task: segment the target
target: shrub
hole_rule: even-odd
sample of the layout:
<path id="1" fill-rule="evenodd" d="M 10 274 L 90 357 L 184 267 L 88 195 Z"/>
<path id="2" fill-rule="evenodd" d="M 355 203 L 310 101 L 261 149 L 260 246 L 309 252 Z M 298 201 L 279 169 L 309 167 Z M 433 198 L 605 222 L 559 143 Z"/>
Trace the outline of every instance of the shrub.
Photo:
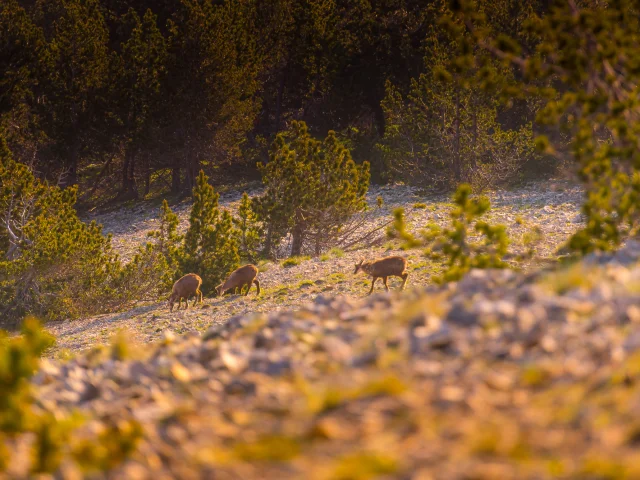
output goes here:
<path id="1" fill-rule="evenodd" d="M 77 439 L 74 433 L 83 423 L 83 418 L 78 414 L 66 414 L 62 412 L 53 412 L 34 408 L 34 399 L 29 381 L 37 371 L 41 354 L 54 343 L 53 337 L 43 330 L 35 319 L 29 318 L 23 323 L 22 335 L 8 338 L 6 332 L 0 331 L 0 472 L 6 471 L 15 452 L 12 447 L 20 437 L 29 437 L 32 441 L 27 443 L 29 450 L 29 476 L 45 473 L 60 476 L 59 468 L 63 460 L 76 462 L 85 472 L 98 471 L 107 471 L 122 462 L 133 452 L 142 433 L 138 424 L 133 421 L 120 421 L 117 425 L 106 424 L 104 430 L 93 438 Z"/>
<path id="2" fill-rule="evenodd" d="M 352 160 L 350 152 L 331 130 L 323 142 L 313 139 L 309 133 L 305 123 L 294 121 L 290 129 L 278 135 L 272 147 L 269 162 L 258 165 L 266 188 L 265 194 L 256 201 L 256 209 L 266 228 L 265 253 L 271 255 L 271 251 L 285 235 L 290 233 L 292 238 L 290 256 L 300 255 L 306 242 L 311 242 L 314 253 L 319 255 L 324 245 L 336 234 L 347 219 L 355 213 L 366 209 L 366 195 L 369 183 L 369 166 L 368 161 L 359 166 Z"/>
<path id="3" fill-rule="evenodd" d="M 76 197 L 76 187 L 61 189 L 35 178 L 27 166 L 14 161 L 3 139 L 0 137 L 0 276 L 0 300 L 3 315 L 12 319 L 21 319 L 27 314 L 35 314 L 50 318 L 79 315 L 94 312 L 104 299 L 113 293 L 113 283 L 119 274 L 121 266 L 116 255 L 111 251 L 110 238 L 102 235 L 101 226 L 94 223 L 86 224 L 80 221 L 74 208 Z"/>
<path id="4" fill-rule="evenodd" d="M 247 259 L 253 263 L 257 257 L 258 248 L 262 240 L 263 232 L 262 224 L 259 222 L 253 206 L 253 203 L 245 191 L 242 197 L 238 211 L 238 215 L 233 221 L 235 228 L 235 232 L 239 246 L 239 252 L 242 257 Z"/>
<path id="5" fill-rule="evenodd" d="M 181 244 L 183 240 L 183 236 L 178 234 L 177 229 L 179 222 L 178 216 L 171 210 L 166 200 L 164 200 L 161 209 L 160 222 L 160 226 L 159 230 L 149 232 L 148 236 L 154 240 L 155 249 L 163 255 L 169 268 L 175 270 L 178 264 Z"/>
<path id="6" fill-rule="evenodd" d="M 425 73 L 412 80 L 408 94 L 404 97 L 397 87 L 390 82 L 386 84 L 386 95 L 382 103 L 386 121 L 385 135 L 377 146 L 382 155 L 386 177 L 391 180 L 397 179 L 414 183 L 427 181 L 434 186 L 447 188 L 467 181 L 480 189 L 506 183 L 517 179 L 523 165 L 536 155 L 531 122 L 514 129 L 505 129 L 499 121 L 499 102 L 497 97 L 489 95 L 477 86 L 461 86 L 459 79 L 443 70 L 455 56 L 457 38 L 446 42 L 441 31 L 432 31 L 428 34 Z"/>
<path id="7" fill-rule="evenodd" d="M 509 242 L 505 227 L 501 225 L 493 226 L 479 219 L 490 209 L 490 201 L 485 197 L 471 198 L 471 189 L 469 185 L 463 184 L 457 190 L 453 198 L 455 206 L 451 212 L 451 224 L 448 228 L 442 229 L 436 224 L 429 225 L 421 233 L 421 238 L 417 238 L 407 231 L 403 208 L 399 208 L 394 212 L 395 222 L 389 233 L 403 239 L 406 247 L 428 246 L 427 252 L 434 259 L 444 259 L 447 267 L 442 276 L 436 281 L 452 281 L 459 280 L 468 271 L 473 268 L 503 268 L 507 266 L 503 259 L 506 255 Z M 472 241 L 470 237 L 473 232 L 484 237 L 484 241 Z"/>
<path id="8" fill-rule="evenodd" d="M 295 257 L 290 257 L 284 260 L 281 264 L 284 267 L 289 267 L 296 266 L 305 261 L 309 260 L 311 258 L 308 256 L 293 256 Z"/>
<path id="9" fill-rule="evenodd" d="M 165 201 L 162 206 L 159 230 L 152 232 L 148 235 L 156 241 L 141 251 L 137 265 L 143 265 L 146 259 L 156 256 L 162 256 L 170 274 L 162 277 L 173 281 L 188 273 L 198 273 L 203 279 L 202 292 L 208 293 L 225 278 L 227 274 L 239 265 L 238 238 L 234 233 L 232 217 L 228 211 L 220 209 L 218 205 L 219 196 L 208 182 L 208 177 L 200 170 L 196 185 L 193 190 L 193 205 L 191 210 L 188 229 L 184 236 L 177 234 L 178 219 Z M 157 273 L 161 272 L 164 265 L 157 265 Z"/>
<path id="10" fill-rule="evenodd" d="M 455 1 L 456 13 L 443 21 L 453 33 L 471 32 L 462 43 L 457 63 L 481 74 L 483 78 L 474 78 L 476 85 L 497 85 L 496 77 L 481 66 L 497 58 L 519 70 L 518 81 L 500 88 L 504 98 L 525 97 L 541 103 L 536 120 L 554 133 L 556 129 L 569 137 L 568 152 L 559 138 L 537 137 L 536 142 L 539 149 L 552 153 L 569 154 L 573 159 L 586 191 L 583 210 L 587 218 L 586 226 L 570 238 L 569 247 L 583 254 L 596 250 L 609 250 L 615 248 L 627 237 L 636 235 L 640 230 L 640 121 L 637 108 L 637 86 L 640 76 L 636 60 L 640 54 L 640 24 L 636 2 L 625 0 L 614 2 L 561 2 L 544 16 L 534 15 L 527 25 L 527 38 L 535 38 L 538 45 L 533 49 L 522 47 L 526 41 L 508 34 L 493 34 L 485 16 L 479 12 L 473 0 Z"/>

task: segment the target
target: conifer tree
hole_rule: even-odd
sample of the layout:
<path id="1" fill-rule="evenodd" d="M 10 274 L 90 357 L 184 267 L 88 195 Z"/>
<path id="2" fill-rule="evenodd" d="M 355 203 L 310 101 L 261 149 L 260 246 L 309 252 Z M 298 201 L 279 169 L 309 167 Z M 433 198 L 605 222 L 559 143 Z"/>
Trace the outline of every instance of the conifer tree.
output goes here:
<path id="1" fill-rule="evenodd" d="M 253 203 L 250 197 L 244 191 L 238 211 L 238 217 L 233 219 L 240 248 L 240 255 L 252 262 L 254 262 L 257 254 L 259 245 L 261 241 L 263 233 L 263 229 L 254 210 Z"/>
<path id="2" fill-rule="evenodd" d="M 487 92 L 479 85 L 466 82 L 467 78 L 455 71 L 454 63 L 459 39 L 445 36 L 442 27 L 434 27 L 429 30 L 426 42 L 425 71 L 418 78 L 412 79 L 408 95 L 404 98 L 396 86 L 387 81 L 387 94 L 382 103 L 386 121 L 385 135 L 378 147 L 384 159 L 386 173 L 389 178 L 416 182 L 428 180 L 431 185 L 454 187 L 462 182 L 468 182 L 480 189 L 514 179 L 527 161 L 534 160 L 535 152 L 531 122 L 512 128 L 504 128 L 497 119 L 502 108 L 497 95 Z M 508 83 L 512 74 L 494 62 L 484 65 L 497 81 Z"/>
<path id="3" fill-rule="evenodd" d="M 408 231 L 404 216 L 404 211 L 401 207 L 394 211 L 395 221 L 389 232 L 391 236 L 400 237 L 408 248 L 426 247 L 426 254 L 435 260 L 442 260 L 446 266 L 443 274 L 433 278 L 438 282 L 459 281 L 470 269 L 505 268 L 509 266 L 504 260 L 508 253 L 509 238 L 504 225 L 492 225 L 481 219 L 491 208 L 489 199 L 484 196 L 471 198 L 471 185 L 461 184 L 453 195 L 454 208 L 450 212 L 451 221 L 449 226 L 443 229 L 438 224 L 428 224 L 417 237 Z"/>
<path id="4" fill-rule="evenodd" d="M 335 233 L 349 216 L 366 208 L 366 195 L 369 184 L 369 163 L 365 162 L 359 166 L 355 164 L 348 149 L 340 142 L 334 132 L 330 131 L 324 143 L 312 138 L 305 123 L 294 121 L 286 133 L 278 135 L 273 145 L 269 163 L 259 165 L 267 191 L 258 201 L 258 210 L 267 227 L 266 250 L 273 248 L 284 234 L 292 233 L 291 256 L 300 255 L 306 238 L 320 231 L 328 239 Z M 320 245 L 315 245 L 315 253 L 318 254 Z"/>
<path id="5" fill-rule="evenodd" d="M 116 256 L 111 252 L 110 238 L 102 235 L 101 226 L 94 223 L 86 224 L 79 219 L 74 208 L 76 197 L 76 188 L 61 189 L 36 179 L 27 166 L 14 161 L 4 139 L 0 136 L 0 291 L 4 314 L 16 319 L 29 312 L 40 316 L 77 315 L 95 307 L 96 300 L 100 295 L 107 294 L 112 280 L 118 275 L 120 264 Z"/>
<path id="6" fill-rule="evenodd" d="M 51 163 L 45 166 L 55 174 L 62 174 L 62 183 L 66 186 L 77 185 L 79 169 L 89 147 L 95 150 L 107 131 L 98 127 L 105 119 L 104 97 L 109 79 L 109 36 L 102 9 L 98 0 L 39 0 L 37 4 L 37 18 L 45 33 L 45 43 L 39 63 L 43 99 L 38 105 L 43 127 L 51 146 L 50 155 L 58 160 L 58 169 L 52 168 Z"/>
<path id="7" fill-rule="evenodd" d="M 200 170 L 193 192 L 193 205 L 191 210 L 189 227 L 184 238 L 184 245 L 180 255 L 181 273 L 197 273 L 203 277 L 203 292 L 210 292 L 226 275 L 237 267 L 239 263 L 239 258 L 237 240 L 234 234 L 231 214 L 225 210 L 221 211 L 218 205 L 219 196 L 208 182 L 208 177 Z"/>
<path id="8" fill-rule="evenodd" d="M 159 229 L 149 233 L 149 237 L 154 239 L 155 247 L 164 257 L 170 269 L 174 271 L 177 268 L 183 236 L 177 233 L 177 228 L 179 224 L 178 216 L 173 212 L 169 206 L 167 201 L 163 199 L 160 218 L 160 225 Z"/>
<path id="9" fill-rule="evenodd" d="M 39 132 L 33 101 L 38 82 L 38 61 L 43 44 L 42 30 L 37 27 L 28 13 L 16 0 L 6 0 L 0 3 L 0 73 L 0 131 L 3 131 L 17 159 L 33 159 L 43 139 Z"/>
<path id="10" fill-rule="evenodd" d="M 138 157 L 142 151 L 152 149 L 157 140 L 157 127 L 155 123 L 162 106 L 162 87 L 166 68 L 167 50 L 166 42 L 156 23 L 156 17 L 151 10 L 147 10 L 142 20 L 134 10 L 130 9 L 121 22 L 121 26 L 127 25 L 131 27 L 130 37 L 123 44 L 119 60 L 118 79 L 114 94 L 120 104 L 119 113 L 123 127 L 124 156 L 122 170 L 122 187 L 121 194 L 130 198 L 137 198 L 138 194 L 137 176 L 142 176 L 145 180 L 145 193 L 148 193 L 150 169 L 148 165 L 145 172 L 140 172 Z"/>
<path id="11" fill-rule="evenodd" d="M 587 225 L 570 239 L 569 246 L 581 253 L 615 248 L 628 236 L 637 235 L 640 230 L 640 119 L 638 108 L 638 94 L 640 46 L 640 6 L 636 0 L 622 0 L 614 2 L 557 2 L 546 15 L 531 15 L 526 24 L 526 33 L 535 40 L 535 49 L 526 48 L 522 41 L 507 32 L 493 31 L 474 0 L 455 1 L 456 13 L 442 18 L 452 35 L 463 35 L 457 65 L 477 70 L 481 78 L 476 79 L 478 84 L 495 84 L 495 76 L 481 66 L 496 59 L 518 70 L 518 82 L 500 89 L 505 97 L 536 98 L 543 102 L 535 120 L 549 127 L 559 127 L 571 137 L 568 152 L 574 160 L 586 192 L 583 210 L 587 217 Z M 540 148 L 550 153 L 562 153 L 561 146 L 544 135 L 535 140 Z"/>

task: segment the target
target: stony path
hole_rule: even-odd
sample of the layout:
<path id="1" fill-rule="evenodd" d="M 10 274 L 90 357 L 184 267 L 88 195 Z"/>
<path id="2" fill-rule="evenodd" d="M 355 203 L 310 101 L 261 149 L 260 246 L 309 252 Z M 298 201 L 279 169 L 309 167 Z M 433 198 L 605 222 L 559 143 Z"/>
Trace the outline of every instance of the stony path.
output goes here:
<path id="1" fill-rule="evenodd" d="M 79 351 L 101 343 L 107 343 L 115 331 L 122 330 L 131 338 L 144 344 L 158 339 L 167 328 L 179 334 L 191 331 L 204 331 L 211 325 L 225 322 L 231 316 L 253 312 L 269 312 L 285 308 L 297 308 L 303 302 L 312 300 L 319 295 L 344 295 L 354 298 L 362 297 L 368 290 L 368 278 L 353 275 L 353 266 L 359 259 L 399 253 L 408 257 L 410 266 L 409 289 L 427 284 L 436 267 L 424 258 L 419 249 L 406 252 L 398 250 L 397 245 L 384 243 L 364 250 L 348 251 L 338 255 L 329 255 L 329 259 L 314 258 L 286 268 L 277 263 L 261 265 L 260 279 L 265 292 L 257 299 L 253 293 L 247 297 L 206 298 L 204 305 L 184 311 L 169 313 L 165 302 L 145 304 L 127 312 L 71 321 L 50 323 L 48 327 L 58 339 L 58 345 L 51 355 L 66 351 Z M 536 246 L 536 259 L 521 266 L 526 267 L 545 259 L 554 258 L 557 247 L 580 226 L 579 207 L 582 193 L 579 188 L 559 183 L 530 185 L 513 191 L 493 192 L 489 194 L 494 207 L 489 217 L 491 221 L 507 225 L 515 253 L 524 252 L 530 245 Z M 408 221 L 416 228 L 432 220 L 444 226 L 448 220 L 449 199 L 444 196 L 437 198 L 422 196 L 418 189 L 399 185 L 387 187 L 372 187 L 368 199 L 373 207 L 379 195 L 384 199 L 384 208 L 371 214 L 369 229 L 381 224 L 391 219 L 391 212 L 400 205 L 406 209 Z M 105 233 L 113 233 L 113 246 L 124 258 L 128 258 L 146 238 L 147 232 L 157 226 L 157 209 L 143 206 L 93 217 L 104 226 Z M 221 196 L 221 205 L 232 210 L 236 209 L 242 192 L 227 192 Z M 187 228 L 189 205 L 184 203 L 174 208 L 181 218 L 181 228 Z M 399 285 L 399 281 L 391 280 L 392 289 Z"/>

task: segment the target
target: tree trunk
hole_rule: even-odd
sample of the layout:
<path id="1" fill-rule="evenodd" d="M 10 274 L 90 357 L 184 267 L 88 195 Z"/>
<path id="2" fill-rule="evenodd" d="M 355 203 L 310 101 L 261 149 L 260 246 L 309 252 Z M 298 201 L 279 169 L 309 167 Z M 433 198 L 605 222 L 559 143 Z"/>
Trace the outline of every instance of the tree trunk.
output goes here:
<path id="1" fill-rule="evenodd" d="M 64 187 L 70 187 L 78 184 L 78 177 L 77 173 L 78 169 L 79 154 L 80 146 L 78 141 L 74 139 L 70 152 L 69 159 L 69 163 L 66 174 L 63 184 Z"/>
<path id="2" fill-rule="evenodd" d="M 273 228 L 271 224 L 268 225 L 267 231 L 264 245 L 262 253 L 264 257 L 272 259 L 273 251 L 272 253 L 273 245 Z"/>
<path id="3" fill-rule="evenodd" d="M 135 155 L 131 148 L 127 147 L 125 151 L 122 174 L 122 184 L 120 196 L 125 199 L 133 199 L 137 198 L 137 190 L 135 182 Z"/>
<path id="4" fill-rule="evenodd" d="M 150 182 L 151 170 L 149 156 L 145 154 L 144 169 L 144 195 L 145 197 L 149 194 L 150 190 Z"/>
<path id="5" fill-rule="evenodd" d="M 129 188 L 128 182 L 129 178 L 128 174 L 129 168 L 130 156 L 128 150 L 125 150 L 125 154 L 124 156 L 122 172 L 121 191 L 121 195 L 125 195 Z"/>
<path id="6" fill-rule="evenodd" d="M 185 182 L 184 180 L 183 190 L 186 195 L 190 194 L 195 186 L 197 177 L 200 169 L 200 163 L 198 159 L 197 154 L 189 153 L 189 157 L 185 161 L 186 169 Z"/>
<path id="7" fill-rule="evenodd" d="M 318 232 L 316 235 L 315 242 L 315 255 L 318 256 L 321 254 L 321 246 L 322 248 L 321 236 Z"/>
<path id="8" fill-rule="evenodd" d="M 300 214 L 297 214 L 296 217 L 295 225 L 292 231 L 291 256 L 298 256 L 301 254 L 304 238 L 305 229 L 304 226 L 304 220 L 302 219 Z"/>
<path id="9" fill-rule="evenodd" d="M 473 175 L 477 168 L 478 146 L 478 137 L 477 114 L 477 109 L 474 105 L 473 110 L 473 150 L 471 159 L 472 163 L 470 171 L 468 176 L 471 177 Z M 471 182 L 471 178 L 467 179 Z"/>
<path id="10" fill-rule="evenodd" d="M 128 190 L 127 194 L 129 198 L 136 199 L 138 198 L 138 192 L 136 180 L 135 175 L 135 170 L 137 157 L 135 151 L 131 153 L 131 159 L 129 163 L 128 182 Z"/>
<path id="11" fill-rule="evenodd" d="M 180 171 L 179 167 L 175 166 L 174 166 L 171 171 L 172 176 L 171 181 L 171 193 L 173 194 L 177 194 L 180 192 L 181 186 Z"/>
<path id="12" fill-rule="evenodd" d="M 455 116 L 454 123 L 455 127 L 454 148 L 454 177 L 457 184 L 461 183 L 462 170 L 461 166 L 460 145 L 460 103 L 459 94 L 460 93 L 456 92 L 455 97 Z"/>
<path id="13" fill-rule="evenodd" d="M 283 96 L 288 68 L 288 62 L 282 73 L 277 93 L 276 102 L 275 127 L 275 134 L 279 133 L 281 120 L 282 104 Z"/>

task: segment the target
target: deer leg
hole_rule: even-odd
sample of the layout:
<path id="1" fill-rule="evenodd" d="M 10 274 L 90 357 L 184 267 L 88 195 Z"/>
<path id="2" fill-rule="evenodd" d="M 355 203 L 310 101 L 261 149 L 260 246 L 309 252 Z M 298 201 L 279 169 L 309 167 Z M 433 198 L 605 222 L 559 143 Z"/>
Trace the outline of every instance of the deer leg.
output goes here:
<path id="1" fill-rule="evenodd" d="M 403 280 L 403 282 L 401 286 L 400 290 L 404 290 L 405 286 L 407 282 L 408 274 L 409 273 L 405 272 L 401 275 L 401 277 Z"/>
<path id="2" fill-rule="evenodd" d="M 197 290 L 199 291 L 197 291 L 199 295 L 199 302 L 202 303 L 203 303 L 203 295 L 200 289 Z"/>
<path id="3" fill-rule="evenodd" d="M 373 277 L 372 284 L 371 283 L 371 288 L 367 295 L 371 295 L 371 294 L 373 291 L 376 280 L 377 282 L 378 277 Z"/>
<path id="4" fill-rule="evenodd" d="M 250 282 L 246 284 L 247 289 L 245 293 L 244 292 L 244 296 L 247 296 L 248 295 L 252 285 L 252 282 Z M 243 287 L 244 289 L 244 286 Z"/>
<path id="5" fill-rule="evenodd" d="M 389 288 L 387 282 L 388 277 L 386 276 L 382 278 L 384 279 L 383 280 L 384 286 L 387 292 L 388 290 L 389 292 Z"/>

